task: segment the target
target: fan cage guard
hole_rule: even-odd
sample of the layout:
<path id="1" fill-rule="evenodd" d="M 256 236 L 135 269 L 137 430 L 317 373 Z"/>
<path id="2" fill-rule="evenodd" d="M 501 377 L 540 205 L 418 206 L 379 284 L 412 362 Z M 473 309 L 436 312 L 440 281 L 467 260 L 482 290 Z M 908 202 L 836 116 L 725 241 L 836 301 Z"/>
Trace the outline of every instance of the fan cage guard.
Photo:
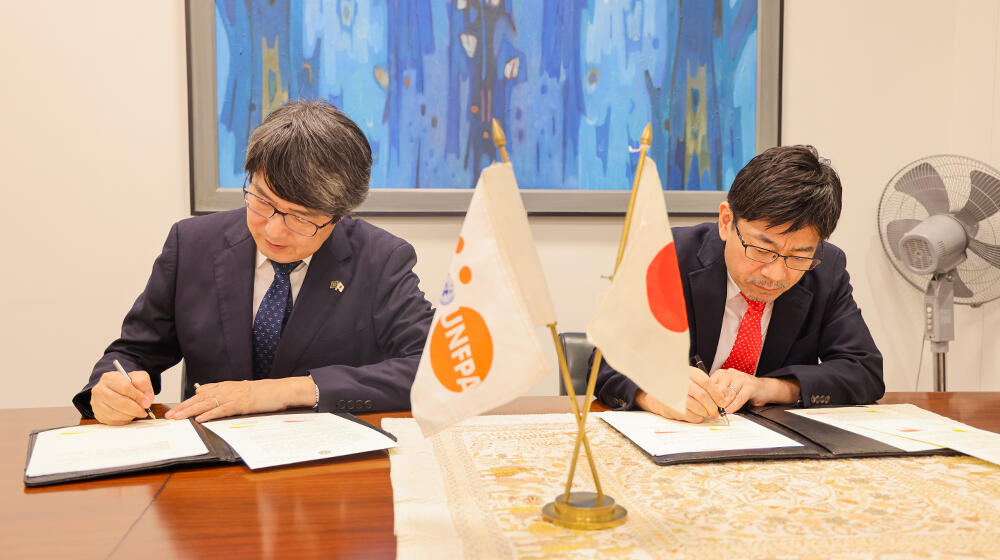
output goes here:
<path id="1" fill-rule="evenodd" d="M 886 186 L 882 194 L 877 213 L 877 224 L 883 249 L 895 269 L 913 286 L 921 292 L 925 291 L 931 278 L 931 274 L 917 274 L 908 270 L 889 245 L 887 230 L 888 224 L 896 220 L 907 219 L 923 220 L 931 215 L 915 197 L 897 190 L 898 182 L 910 171 L 924 163 L 930 164 L 937 171 L 945 186 L 948 197 L 950 214 L 959 211 L 968 201 L 971 185 L 970 173 L 975 170 L 1000 178 L 1000 172 L 988 165 L 975 159 L 957 155 L 935 155 L 912 162 L 896 173 Z M 955 296 L 954 301 L 959 304 L 977 306 L 1000 297 L 1000 270 L 972 251 L 966 250 L 967 259 L 956 267 L 957 274 L 972 293 L 971 297 Z M 981 242 L 1000 246 L 1000 211 L 979 222 L 978 226 L 966 232 Z"/>

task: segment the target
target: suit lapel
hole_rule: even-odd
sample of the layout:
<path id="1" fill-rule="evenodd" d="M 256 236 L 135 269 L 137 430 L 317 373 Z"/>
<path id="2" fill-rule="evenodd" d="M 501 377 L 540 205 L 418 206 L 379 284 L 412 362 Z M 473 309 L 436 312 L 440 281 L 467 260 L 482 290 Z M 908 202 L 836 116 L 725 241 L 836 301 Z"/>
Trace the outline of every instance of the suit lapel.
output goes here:
<path id="1" fill-rule="evenodd" d="M 775 300 L 757 370 L 765 374 L 781 367 L 790 350 L 791 346 L 796 338 L 810 306 L 813 296 L 812 292 L 805 288 L 801 282 Z"/>
<path id="2" fill-rule="evenodd" d="M 214 264 L 216 286 L 219 302 L 221 324 L 224 338 L 232 367 L 231 378 L 236 379 L 247 378 L 252 370 L 251 358 L 252 338 L 252 312 L 254 259 L 256 248 L 249 233 L 245 221 L 240 221 L 223 234 L 228 246 L 216 256 Z"/>
<path id="3" fill-rule="evenodd" d="M 717 237 L 713 238 L 710 232 L 698 252 L 698 259 L 704 267 L 690 272 L 688 276 L 694 314 L 696 348 L 692 349 L 691 354 L 698 354 L 710 366 L 715 357 L 726 303 L 726 269 L 723 253 L 724 246 Z"/>
<path id="4" fill-rule="evenodd" d="M 348 218 L 336 226 L 334 232 L 314 255 L 310 262 L 303 284 L 295 300 L 294 307 L 280 339 L 271 371 L 271 378 L 288 377 L 294 373 L 298 360 L 332 314 L 340 300 L 347 295 L 330 288 L 331 281 L 341 281 L 349 290 L 352 286 L 352 269 L 348 265 L 352 253 L 348 241 Z"/>

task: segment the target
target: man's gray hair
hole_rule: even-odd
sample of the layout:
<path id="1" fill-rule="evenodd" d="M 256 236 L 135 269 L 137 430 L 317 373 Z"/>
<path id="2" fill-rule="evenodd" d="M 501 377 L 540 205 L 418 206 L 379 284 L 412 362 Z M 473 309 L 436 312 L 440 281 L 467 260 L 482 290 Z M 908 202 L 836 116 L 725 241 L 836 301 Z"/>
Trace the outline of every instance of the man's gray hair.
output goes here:
<path id="1" fill-rule="evenodd" d="M 365 200 L 369 187 L 372 159 L 371 148 L 364 134 L 356 124 L 335 107 L 321 100 L 310 101 L 294 100 L 271 112 L 252 133 L 248 141 L 245 170 L 249 178 L 258 173 L 274 194 L 287 201 L 338 219 L 348 214 Z"/>

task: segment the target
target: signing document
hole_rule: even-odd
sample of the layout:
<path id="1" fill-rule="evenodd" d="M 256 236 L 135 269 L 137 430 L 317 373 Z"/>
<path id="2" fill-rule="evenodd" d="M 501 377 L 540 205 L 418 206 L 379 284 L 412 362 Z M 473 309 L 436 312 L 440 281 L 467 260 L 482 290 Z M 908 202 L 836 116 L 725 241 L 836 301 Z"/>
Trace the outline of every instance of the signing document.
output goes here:
<path id="1" fill-rule="evenodd" d="M 207 422 L 202 424 L 220 437 L 237 452 L 249 468 L 256 469 L 304 461 L 323 459 L 395 447 L 396 443 L 388 436 L 366 425 L 331 414 L 284 414 L 220 420 Z"/>
<path id="2" fill-rule="evenodd" d="M 887 427 L 899 421 L 908 426 L 914 422 L 939 426 L 952 423 L 950 419 L 925 410 L 911 404 L 894 404 L 890 405 L 869 405 L 827 408 L 791 409 L 788 412 L 861 435 L 908 452 L 916 452 L 942 448 L 943 446 L 907 437 L 903 434 L 897 434 Z"/>
<path id="3" fill-rule="evenodd" d="M 649 454 L 655 456 L 683 453 L 788 447 L 803 447 L 799 443 L 761 425 L 734 414 L 729 416 L 730 426 L 721 420 L 695 424 L 667 419 L 649 412 L 629 411 L 608 411 L 595 414 L 624 435 Z"/>
<path id="4" fill-rule="evenodd" d="M 873 432 L 884 437 L 910 441 L 912 445 L 925 445 L 924 450 L 945 447 L 996 464 L 1000 465 L 1000 434 L 978 429 L 912 405 L 869 405 L 862 407 L 848 407 L 842 412 L 836 413 L 852 419 L 844 428 L 869 437 L 876 438 L 866 432 Z M 883 409 L 887 407 L 907 407 L 893 413 L 849 415 L 851 409 Z M 820 417 L 806 416 L 823 422 Z M 836 411 L 842 410 L 840 408 L 821 410 Z M 892 445 L 898 445 L 887 440 L 881 440 Z M 805 416 L 804 411 L 794 411 Z"/>
<path id="5" fill-rule="evenodd" d="M 159 419 L 137 421 L 125 426 L 111 426 L 99 424 L 59 428 L 38 433 L 25 473 L 29 477 L 136 465 L 207 454 L 208 450 L 190 422 Z"/>
<path id="6" fill-rule="evenodd" d="M 917 439 L 939 445 L 995 464 L 1000 465 L 1000 434 L 979 429 L 953 421 L 951 426 L 933 426 L 912 423 L 893 426 L 886 425 L 875 428 L 890 430 L 896 434 Z"/>

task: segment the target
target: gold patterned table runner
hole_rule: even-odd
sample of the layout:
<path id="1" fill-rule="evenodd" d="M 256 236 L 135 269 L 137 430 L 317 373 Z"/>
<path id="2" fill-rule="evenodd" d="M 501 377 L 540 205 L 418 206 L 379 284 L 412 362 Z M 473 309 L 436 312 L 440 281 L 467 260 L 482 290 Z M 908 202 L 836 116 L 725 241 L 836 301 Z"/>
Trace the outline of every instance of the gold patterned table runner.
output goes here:
<path id="1" fill-rule="evenodd" d="M 384 419 L 383 427 L 398 437 L 399 447 L 390 451 L 398 558 L 606 558 L 728 560 L 740 558 L 1000 558 L 1000 467 L 966 456 L 817 460 L 748 461 L 658 467 L 625 438 L 597 419 L 588 420 L 588 433 L 604 490 L 628 510 L 628 521 L 618 528 L 600 531 L 582 531 L 560 528 L 541 520 L 540 508 L 563 490 L 576 428 L 569 414 L 476 417 L 425 440 L 412 419 Z M 586 462 L 581 459 L 573 490 L 594 490 Z"/>

